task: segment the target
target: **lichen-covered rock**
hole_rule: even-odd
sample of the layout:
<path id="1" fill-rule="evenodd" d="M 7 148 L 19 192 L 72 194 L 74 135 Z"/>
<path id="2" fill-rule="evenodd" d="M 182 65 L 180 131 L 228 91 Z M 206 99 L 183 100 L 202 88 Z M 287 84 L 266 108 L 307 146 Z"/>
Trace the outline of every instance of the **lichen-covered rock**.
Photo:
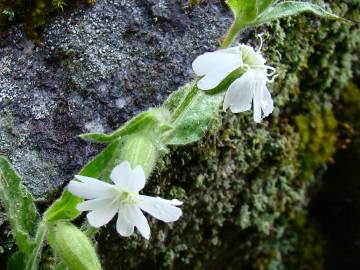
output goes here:
<path id="1" fill-rule="evenodd" d="M 67 16 L 60 16 L 54 19 L 45 31 L 43 39 L 44 47 L 36 47 L 23 33 L 21 27 L 13 27 L 1 42 L 0 59 L 0 106 L 1 110 L 0 127 L 0 152 L 9 157 L 18 171 L 23 175 L 25 183 L 39 201 L 47 201 L 51 199 L 50 195 L 55 192 L 99 150 L 99 146 L 89 145 L 77 138 L 80 133 L 100 131 L 108 132 L 116 128 L 130 118 L 147 108 L 160 105 L 170 93 L 193 77 L 191 63 L 195 56 L 205 50 L 213 50 L 219 45 L 219 38 L 230 21 L 225 7 L 210 5 L 203 9 L 191 10 L 173 1 L 163 3 L 140 1 L 117 1 L 103 0 L 90 8 L 76 10 Z M 165 18 L 170 11 L 172 18 Z"/>
<path id="2" fill-rule="evenodd" d="M 149 181 L 146 191 L 166 197 L 176 197 L 184 201 L 184 215 L 181 220 L 170 225 L 152 221 L 152 239 L 144 242 L 139 236 L 124 239 L 117 235 L 112 223 L 98 235 L 99 248 L 105 269 L 223 269 L 322 269 L 322 236 L 307 215 L 310 186 L 316 182 L 336 147 L 337 121 L 333 113 L 341 91 L 354 75 L 352 67 L 359 64 L 360 32 L 358 26 L 323 20 L 310 16 L 302 16 L 277 22 L 247 34 L 255 41 L 255 32 L 265 32 L 264 52 L 269 64 L 277 67 L 279 76 L 272 88 L 276 106 L 275 113 L 260 125 L 254 125 L 250 112 L 237 115 L 224 114 L 222 119 L 217 119 L 207 137 L 197 144 L 174 149 L 160 161 L 157 170 Z M 190 8 L 187 1 L 99 0 L 93 7 L 76 9 L 65 15 L 54 18 L 47 27 L 43 39 L 44 47 L 36 47 L 24 35 L 20 26 L 10 28 L 6 38 L 0 41 L 0 153 L 8 156 L 24 178 L 24 182 L 42 205 L 47 205 L 68 181 L 101 147 L 78 139 L 76 135 L 91 131 L 111 131 L 142 110 L 161 104 L 171 92 L 192 78 L 191 62 L 198 54 L 218 48 L 219 39 L 231 22 L 229 13 L 223 4 L 203 2 Z M 336 13 L 353 20 L 360 19 L 360 2 L 349 0 L 327 2 Z M 241 42 L 251 42 L 244 34 L 241 38 Z"/>

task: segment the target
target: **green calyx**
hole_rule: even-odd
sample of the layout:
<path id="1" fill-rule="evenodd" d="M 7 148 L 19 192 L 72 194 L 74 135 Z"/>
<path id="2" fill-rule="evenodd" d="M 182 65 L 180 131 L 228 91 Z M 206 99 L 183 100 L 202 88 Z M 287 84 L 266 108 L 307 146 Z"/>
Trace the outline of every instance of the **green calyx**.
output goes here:
<path id="1" fill-rule="evenodd" d="M 147 178 L 150 175 L 154 168 L 157 160 L 158 155 L 158 151 L 153 143 L 150 138 L 146 137 L 146 135 L 133 135 L 126 139 L 121 151 L 120 158 L 121 160 L 125 160 L 129 162 L 131 167 L 134 168 L 139 165 L 142 167 Z"/>
<path id="2" fill-rule="evenodd" d="M 91 242 L 83 232 L 69 222 L 60 221 L 49 225 L 49 230 L 47 236 L 50 245 L 58 256 L 59 256 L 69 269 L 74 270 L 100 270 L 102 269 L 95 249 Z"/>

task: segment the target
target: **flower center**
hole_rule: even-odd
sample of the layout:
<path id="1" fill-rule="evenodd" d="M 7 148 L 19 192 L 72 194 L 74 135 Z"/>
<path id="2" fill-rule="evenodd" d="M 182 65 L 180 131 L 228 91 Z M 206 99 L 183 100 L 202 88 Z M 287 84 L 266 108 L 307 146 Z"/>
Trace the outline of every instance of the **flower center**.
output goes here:
<path id="1" fill-rule="evenodd" d="M 116 188 L 114 189 L 116 194 L 115 199 L 118 202 L 122 204 L 133 204 L 138 202 L 138 193 L 136 192 L 132 192 L 125 190 L 122 189 L 118 187 L 114 187 Z"/>

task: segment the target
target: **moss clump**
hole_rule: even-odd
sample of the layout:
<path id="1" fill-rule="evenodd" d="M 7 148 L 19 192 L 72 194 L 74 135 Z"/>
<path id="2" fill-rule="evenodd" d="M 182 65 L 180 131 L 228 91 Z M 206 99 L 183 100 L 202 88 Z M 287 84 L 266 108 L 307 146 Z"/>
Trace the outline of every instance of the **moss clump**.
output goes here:
<path id="1" fill-rule="evenodd" d="M 343 143 L 344 143 L 343 147 L 347 147 L 347 145 L 352 144 L 353 150 L 360 157 L 360 119 L 359 115 L 360 111 L 360 90 L 357 86 L 353 84 L 349 84 L 344 90 L 341 94 L 341 101 L 342 107 L 339 111 L 339 115 L 344 122 L 342 126 L 343 133 L 341 134 Z"/>
<path id="2" fill-rule="evenodd" d="M 40 43 L 41 34 L 46 25 L 46 21 L 50 15 L 55 13 L 64 11 L 65 7 L 76 2 L 76 0 L 3 0 L 0 4 L 0 32 L 5 31 L 8 25 L 14 22 L 23 21 L 25 22 L 25 28 L 27 33 L 35 42 Z M 89 4 L 93 4 L 95 0 L 85 0 Z"/>
<path id="3" fill-rule="evenodd" d="M 328 108 L 324 108 L 321 112 L 307 116 L 308 115 L 298 115 L 295 117 L 295 121 L 300 138 L 299 145 L 300 157 L 301 155 L 302 168 L 304 179 L 308 179 L 320 165 L 326 163 L 336 150 L 337 132 L 337 122 L 332 111 Z"/>

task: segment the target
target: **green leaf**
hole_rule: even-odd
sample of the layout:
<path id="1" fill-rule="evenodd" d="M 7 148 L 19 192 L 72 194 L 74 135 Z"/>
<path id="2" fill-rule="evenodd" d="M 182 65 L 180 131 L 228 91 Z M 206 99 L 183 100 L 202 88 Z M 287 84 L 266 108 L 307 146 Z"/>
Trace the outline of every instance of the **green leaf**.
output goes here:
<path id="1" fill-rule="evenodd" d="M 164 103 L 163 106 L 169 110 L 172 114 L 178 109 L 179 105 L 184 99 L 186 95 L 189 92 L 188 89 L 190 86 L 191 88 L 193 84 L 188 84 L 184 86 L 179 88 L 177 91 L 172 92 Z"/>
<path id="2" fill-rule="evenodd" d="M 194 142 L 200 139 L 205 133 L 209 127 L 212 121 L 216 116 L 219 107 L 223 99 L 223 93 L 209 94 L 197 89 L 196 82 L 192 84 L 184 87 L 178 90 L 179 93 L 176 93 L 170 96 L 168 101 L 165 104 L 173 113 L 171 124 L 173 129 L 166 131 L 163 137 L 163 143 L 170 145 L 182 145 Z M 173 105 L 176 100 L 180 105 L 175 110 Z"/>
<path id="3" fill-rule="evenodd" d="M 256 6 L 257 10 L 257 15 L 260 14 L 273 4 L 276 0 L 259 0 L 255 1 L 257 2 Z"/>
<path id="4" fill-rule="evenodd" d="M 35 234 L 37 224 L 39 221 L 40 216 L 34 204 L 32 196 L 22 184 L 20 176 L 15 171 L 9 162 L 5 157 L 0 156 L 0 198 L 2 201 L 10 222 L 11 228 L 16 240 L 19 250 L 25 253 L 30 253 L 34 246 L 34 240 L 32 239 Z"/>
<path id="5" fill-rule="evenodd" d="M 257 10 L 256 7 L 257 1 L 255 0 L 227 0 L 226 2 L 229 7 L 232 11 L 235 17 L 236 22 L 237 21 L 241 21 L 243 23 L 250 21 L 252 21 L 256 18 L 257 14 Z"/>
<path id="6" fill-rule="evenodd" d="M 18 252 L 15 253 L 11 255 L 7 263 L 7 270 L 24 270 L 26 266 L 26 262 L 27 254 L 23 253 L 18 251 Z"/>
<path id="7" fill-rule="evenodd" d="M 170 116 L 169 111 L 162 108 L 158 108 L 156 109 L 151 109 L 142 113 L 141 113 L 127 122 L 121 127 L 119 129 L 108 135 L 104 134 L 96 133 L 89 133 L 80 135 L 81 138 L 104 143 L 113 141 L 118 138 L 132 134 L 140 131 L 149 130 L 153 130 L 157 128 L 159 124 L 165 123 L 169 120 Z"/>
<path id="8" fill-rule="evenodd" d="M 68 270 L 68 268 L 64 262 L 60 262 L 62 263 L 57 264 L 55 268 L 55 270 Z"/>
<path id="9" fill-rule="evenodd" d="M 273 20 L 285 17 L 296 15 L 305 12 L 312 13 L 318 16 L 330 19 L 342 19 L 342 18 L 327 11 L 319 6 L 311 3 L 305 2 L 289 1 L 285 1 L 287 2 L 282 2 L 271 7 L 266 10 L 261 14 L 257 18 L 253 25 L 257 25 L 269 22 Z"/>
<path id="10" fill-rule="evenodd" d="M 109 182 L 109 176 L 111 171 L 115 165 L 119 163 L 120 152 L 122 144 L 122 141 L 119 139 L 109 145 L 82 169 L 79 174 L 86 176 L 104 180 Z M 44 220 L 48 221 L 65 220 L 72 220 L 79 216 L 80 213 L 76 209 L 77 204 L 83 201 L 82 198 L 72 195 L 66 188 L 63 193 L 59 199 L 54 202 L 44 214 Z"/>

